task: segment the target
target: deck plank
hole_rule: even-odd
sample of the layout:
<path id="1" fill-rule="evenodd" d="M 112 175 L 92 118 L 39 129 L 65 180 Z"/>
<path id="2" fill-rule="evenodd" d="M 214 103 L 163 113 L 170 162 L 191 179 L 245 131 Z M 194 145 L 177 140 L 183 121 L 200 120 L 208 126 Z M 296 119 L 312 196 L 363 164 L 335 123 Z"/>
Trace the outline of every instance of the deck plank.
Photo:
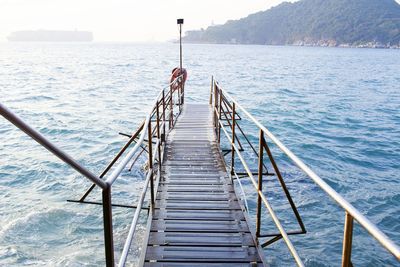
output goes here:
<path id="1" fill-rule="evenodd" d="M 161 232 L 163 233 L 155 232 L 151 232 L 148 242 L 149 245 L 164 245 L 177 246 L 250 246 L 254 245 L 253 242 L 252 237 L 250 233 L 231 233 L 197 232 Z"/>
<path id="2" fill-rule="evenodd" d="M 256 262 L 259 260 L 258 253 L 255 247 L 238 247 L 234 246 L 224 247 L 214 247 L 206 246 L 202 247 L 194 246 L 148 246 L 147 251 L 148 258 L 152 260 L 161 261 L 174 261 L 187 262 L 185 261 L 202 262 Z"/>
<path id="3" fill-rule="evenodd" d="M 261 263 L 254 263 L 250 265 L 248 264 L 250 263 L 239 263 L 241 262 L 235 263 L 209 263 L 187 262 L 181 263 L 183 262 L 147 262 L 143 265 L 146 267 L 180 267 L 184 266 L 201 267 L 260 267 L 265 266 Z"/>
<path id="4" fill-rule="evenodd" d="M 228 233 L 232 232 L 234 233 L 245 232 L 249 232 L 247 224 L 244 220 L 238 220 L 212 221 L 190 220 L 153 220 L 151 227 L 151 231 L 155 231 L 166 232 L 170 231 L 177 232 L 177 231 L 184 232 L 212 232 L 216 233 L 223 232 Z"/>

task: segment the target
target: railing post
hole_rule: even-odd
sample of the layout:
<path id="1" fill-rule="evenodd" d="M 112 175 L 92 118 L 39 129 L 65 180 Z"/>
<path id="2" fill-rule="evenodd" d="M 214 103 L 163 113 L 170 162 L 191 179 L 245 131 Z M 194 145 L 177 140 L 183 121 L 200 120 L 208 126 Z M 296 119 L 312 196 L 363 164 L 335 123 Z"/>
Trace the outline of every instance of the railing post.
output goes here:
<path id="1" fill-rule="evenodd" d="M 352 245 L 353 227 L 353 222 L 354 220 L 352 216 L 347 212 L 346 212 L 345 216 L 344 235 L 343 242 L 342 263 L 342 267 L 352 267 L 351 258 Z"/>
<path id="2" fill-rule="evenodd" d="M 209 103 L 212 107 L 212 103 L 213 89 L 214 78 L 215 77 L 211 76 L 211 83 L 210 94 Z"/>
<path id="3" fill-rule="evenodd" d="M 182 78 L 181 93 L 181 103 L 183 106 L 184 102 L 184 95 L 185 91 L 184 93 L 185 87 L 184 89 L 185 85 L 183 82 L 183 76 L 180 78 Z"/>
<path id="4" fill-rule="evenodd" d="M 260 235 L 261 229 L 261 210 L 262 200 L 260 194 L 260 190 L 262 193 L 262 186 L 263 180 L 262 182 L 263 176 L 263 157 L 264 141 L 265 143 L 264 137 L 264 133 L 261 128 L 260 130 L 259 143 L 259 148 L 258 169 L 258 187 L 257 210 L 256 231 L 256 235 L 257 239 Z"/>
<path id="5" fill-rule="evenodd" d="M 216 112 L 217 106 L 217 94 L 218 94 L 217 90 L 217 86 L 215 82 L 214 80 L 213 84 L 214 92 L 214 99 L 213 112 L 214 128 L 215 133 L 217 129 L 217 122 L 218 124 L 217 117 L 217 110 Z"/>
<path id="6" fill-rule="evenodd" d="M 178 97 L 178 109 L 180 114 L 181 108 L 181 104 L 182 98 L 181 100 L 182 88 L 182 84 L 180 83 L 178 83 L 177 93 Z"/>
<path id="7" fill-rule="evenodd" d="M 164 90 L 163 88 L 162 95 L 162 108 L 163 112 L 162 112 L 163 128 L 162 138 L 161 142 L 165 142 L 166 127 L 165 123 L 166 125 L 165 115 L 166 111 L 165 102 L 165 95 Z"/>
<path id="8" fill-rule="evenodd" d="M 111 186 L 108 186 L 102 190 L 103 213 L 104 238 L 105 248 L 106 266 L 109 267 L 114 267 L 114 255 L 113 236 L 112 213 L 111 189 Z"/>
<path id="9" fill-rule="evenodd" d="M 151 118 L 150 116 L 148 127 L 148 150 L 149 170 L 151 172 L 150 179 L 150 185 L 151 203 L 151 207 L 154 208 L 154 190 L 153 171 L 153 165 L 152 160 L 153 162 L 153 157 L 152 152 L 153 154 L 152 147 L 152 131 L 151 122 Z"/>
<path id="10" fill-rule="evenodd" d="M 173 126 L 173 115 L 174 117 L 173 112 L 173 93 L 172 84 L 170 87 L 170 111 L 169 124 L 169 128 L 170 130 Z"/>
<path id="11" fill-rule="evenodd" d="M 219 92 L 219 98 L 218 115 L 218 120 L 217 124 L 218 128 L 218 143 L 220 143 L 221 135 L 221 127 L 220 122 L 221 124 L 222 110 L 222 93 L 220 89 Z"/>
<path id="12" fill-rule="evenodd" d="M 235 103 L 233 101 L 232 106 L 232 138 L 231 155 L 231 175 L 235 174 L 234 173 L 235 153 L 234 147 L 235 141 L 235 135 L 236 113 Z"/>
<path id="13" fill-rule="evenodd" d="M 157 101 L 156 118 L 157 116 L 156 122 L 157 132 L 158 146 L 157 151 L 158 149 L 158 162 L 159 172 L 161 175 L 161 137 L 160 126 L 159 109 L 159 101 Z"/>

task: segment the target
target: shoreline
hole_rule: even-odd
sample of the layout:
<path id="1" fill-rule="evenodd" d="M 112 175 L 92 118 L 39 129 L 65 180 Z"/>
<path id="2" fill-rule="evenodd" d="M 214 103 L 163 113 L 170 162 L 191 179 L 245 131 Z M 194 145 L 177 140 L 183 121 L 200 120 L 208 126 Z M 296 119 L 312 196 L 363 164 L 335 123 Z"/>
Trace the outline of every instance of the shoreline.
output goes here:
<path id="1" fill-rule="evenodd" d="M 371 43 L 373 42 L 367 43 L 357 44 L 357 45 L 345 43 L 341 44 L 334 44 L 336 45 L 317 42 L 318 43 L 295 43 L 297 42 L 290 44 L 265 44 L 249 43 L 227 42 L 223 42 L 219 43 L 215 42 L 198 42 L 184 41 L 184 43 L 189 44 L 203 44 L 226 45 L 250 45 L 273 46 L 281 46 L 304 47 L 319 47 L 342 48 L 352 48 L 363 49 L 367 48 L 374 49 L 390 49 L 395 50 L 400 49 L 400 44 L 396 45 L 384 45 L 380 43 Z"/>

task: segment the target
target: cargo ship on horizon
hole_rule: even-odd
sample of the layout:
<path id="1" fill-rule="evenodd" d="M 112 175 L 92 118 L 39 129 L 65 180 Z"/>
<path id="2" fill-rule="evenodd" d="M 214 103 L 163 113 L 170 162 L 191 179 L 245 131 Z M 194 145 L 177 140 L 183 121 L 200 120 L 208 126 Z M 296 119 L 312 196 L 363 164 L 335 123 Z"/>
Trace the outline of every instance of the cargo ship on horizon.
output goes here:
<path id="1" fill-rule="evenodd" d="M 15 42 L 89 42 L 93 41 L 93 33 L 88 31 L 70 31 L 48 30 L 31 30 L 27 31 L 17 31 L 12 33 L 7 37 L 8 41 Z"/>

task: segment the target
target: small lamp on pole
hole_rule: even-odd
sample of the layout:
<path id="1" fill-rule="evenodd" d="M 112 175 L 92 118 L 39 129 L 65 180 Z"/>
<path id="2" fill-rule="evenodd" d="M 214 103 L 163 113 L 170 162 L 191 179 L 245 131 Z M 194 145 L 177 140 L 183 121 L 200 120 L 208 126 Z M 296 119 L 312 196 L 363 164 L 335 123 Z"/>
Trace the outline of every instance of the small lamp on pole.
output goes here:
<path id="1" fill-rule="evenodd" d="M 184 22 L 184 19 L 180 18 L 182 19 L 177 19 L 177 23 L 179 26 L 179 30 L 180 38 L 179 36 L 180 50 L 180 68 L 182 71 L 182 26 Z"/>
<path id="2" fill-rule="evenodd" d="M 184 19 L 180 18 L 181 19 L 177 19 L 177 23 L 179 26 L 179 34 L 180 52 L 180 76 L 183 72 L 181 71 L 183 70 L 182 67 L 182 26 L 184 23 Z M 181 99 L 180 104 L 183 104 L 184 99 L 184 95 L 183 88 L 181 88 Z M 183 84 L 182 82 L 181 84 Z"/>

